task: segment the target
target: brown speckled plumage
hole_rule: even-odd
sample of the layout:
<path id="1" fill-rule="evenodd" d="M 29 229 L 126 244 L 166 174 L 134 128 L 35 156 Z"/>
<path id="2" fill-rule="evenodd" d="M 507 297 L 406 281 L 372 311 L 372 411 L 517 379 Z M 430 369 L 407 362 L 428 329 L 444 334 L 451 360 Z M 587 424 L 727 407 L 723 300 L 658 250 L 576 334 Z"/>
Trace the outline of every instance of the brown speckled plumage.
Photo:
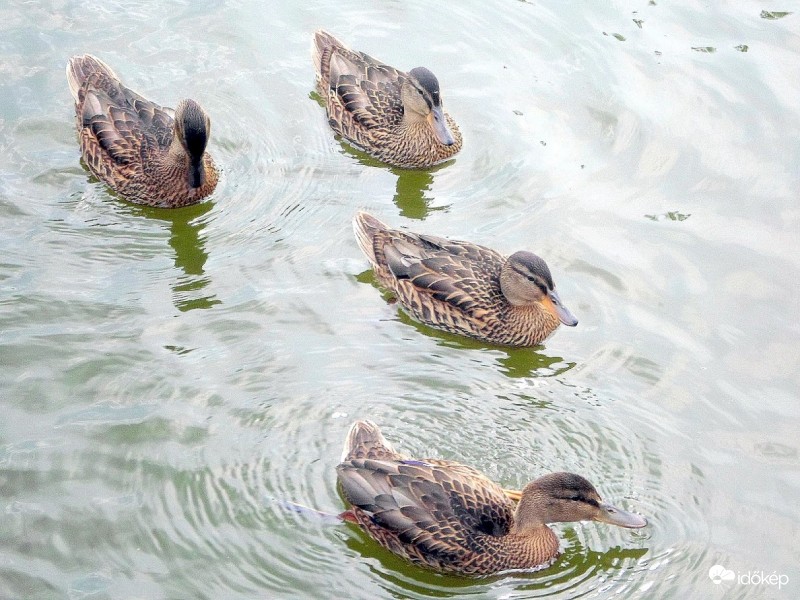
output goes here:
<path id="1" fill-rule="evenodd" d="M 387 65 L 361 52 L 352 51 L 326 31 L 317 31 L 314 37 L 314 59 L 316 70 L 318 91 L 325 100 L 329 123 L 333 130 L 355 146 L 386 163 L 403 168 L 427 168 L 450 158 L 461 149 L 462 137 L 453 119 L 442 110 L 438 79 L 428 70 L 420 66 L 407 73 Z"/>
<path id="2" fill-rule="evenodd" d="M 573 326 L 578 322 L 560 302 L 547 265 L 542 259 L 529 252 L 518 252 L 507 258 L 491 249 L 475 244 L 391 229 L 367 213 L 358 213 L 354 219 L 354 230 L 359 246 L 372 264 L 379 282 L 394 293 L 403 307 L 416 319 L 423 323 L 453 333 L 465 335 L 495 344 L 524 347 L 537 345 L 554 332 L 560 322 Z"/>
<path id="3" fill-rule="evenodd" d="M 466 575 L 484 575 L 510 569 L 537 569 L 551 565 L 559 553 L 559 540 L 546 523 L 559 521 L 600 520 L 627 527 L 643 527 L 647 522 L 640 517 L 603 504 L 593 486 L 582 477 L 569 473 L 553 473 L 531 482 L 523 491 L 519 505 L 515 505 L 499 486 L 471 467 L 451 461 L 431 459 L 411 459 L 396 452 L 384 439 L 377 425 L 368 421 L 358 421 L 351 426 L 337 471 L 344 495 L 350 506 L 349 515 L 381 545 L 414 563 L 445 572 Z M 605 511 L 615 511 L 611 518 Z"/>
<path id="4" fill-rule="evenodd" d="M 67 66 L 67 80 L 75 101 L 76 121 L 84 161 L 93 174 L 127 200 L 141 204 L 163 207 L 178 207 L 193 204 L 212 193 L 217 183 L 218 175 L 211 157 L 205 151 L 210 129 L 210 120 L 200 106 L 192 100 L 183 100 L 174 111 L 151 102 L 123 85 L 109 66 L 90 54 L 71 58 Z"/>

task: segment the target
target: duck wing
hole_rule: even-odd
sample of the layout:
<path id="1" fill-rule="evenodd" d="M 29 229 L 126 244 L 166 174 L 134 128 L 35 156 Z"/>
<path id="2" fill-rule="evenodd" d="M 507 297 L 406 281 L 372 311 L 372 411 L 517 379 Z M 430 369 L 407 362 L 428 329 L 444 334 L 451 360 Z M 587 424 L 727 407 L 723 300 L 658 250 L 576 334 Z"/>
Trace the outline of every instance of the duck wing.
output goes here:
<path id="1" fill-rule="evenodd" d="M 333 102 L 328 102 L 331 109 L 337 104 L 340 108 L 339 114 L 331 113 L 340 120 L 349 118 L 368 129 L 379 127 L 390 127 L 400 123 L 403 116 L 400 94 L 400 89 L 406 77 L 404 73 L 365 54 L 340 47 L 330 55 L 330 95 L 334 95 Z"/>
<path id="2" fill-rule="evenodd" d="M 163 107 L 138 95 L 125 87 L 126 94 L 129 104 L 135 112 L 141 122 L 142 129 L 146 131 L 155 138 L 160 149 L 164 150 L 168 149 L 172 141 L 174 134 L 174 109 Z"/>
<path id="3" fill-rule="evenodd" d="M 129 109 L 120 107 L 105 93 L 98 90 L 90 89 L 85 91 L 80 117 L 81 123 L 80 135 L 85 154 L 102 161 L 103 155 L 119 166 L 129 166 L 141 160 L 141 147 L 142 137 L 141 124 L 135 113 Z"/>
<path id="4" fill-rule="evenodd" d="M 411 284 L 416 292 L 424 294 L 474 316 L 482 316 L 485 311 L 482 307 L 491 306 L 501 292 L 499 286 L 499 274 L 505 259 L 501 254 L 488 248 L 467 242 L 455 241 L 427 235 L 405 233 L 401 236 L 394 236 L 382 245 L 387 267 L 398 280 L 404 280 Z"/>
<path id="5" fill-rule="evenodd" d="M 146 157 L 146 152 L 152 149 L 166 150 L 172 141 L 173 133 L 174 111 L 154 103 L 122 84 L 111 68 L 100 60 L 90 55 L 71 57 L 67 67 L 67 77 L 70 89 L 76 101 L 76 112 L 82 139 L 87 153 L 100 152 L 106 155 L 116 164 L 127 165 Z"/>
<path id="6" fill-rule="evenodd" d="M 359 459 L 340 463 L 337 470 L 345 497 L 355 509 L 356 518 L 381 544 L 398 553 L 437 568 L 464 561 L 468 553 L 480 553 L 487 549 L 483 539 L 507 534 L 513 521 L 513 505 L 503 493 L 501 488 L 470 467 L 446 461 L 422 460 L 379 460 Z"/>
<path id="7" fill-rule="evenodd" d="M 159 149 L 166 150 L 171 143 L 174 133 L 174 111 L 156 104 L 117 82 L 110 82 L 99 76 L 88 79 L 81 95 L 83 101 L 81 110 L 83 126 L 88 127 L 92 121 L 108 121 L 103 129 L 116 128 L 120 136 L 129 140 L 132 145 L 146 136 L 151 136 Z"/>

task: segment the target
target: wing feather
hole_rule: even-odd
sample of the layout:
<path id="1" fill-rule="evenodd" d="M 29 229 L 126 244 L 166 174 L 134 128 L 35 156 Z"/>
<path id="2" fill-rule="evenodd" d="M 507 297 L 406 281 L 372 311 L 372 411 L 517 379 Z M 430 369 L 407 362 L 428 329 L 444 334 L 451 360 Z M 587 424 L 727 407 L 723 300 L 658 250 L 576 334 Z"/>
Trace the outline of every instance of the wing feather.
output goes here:
<path id="1" fill-rule="evenodd" d="M 329 61 L 329 94 L 334 97 L 329 99 L 328 105 L 332 118 L 340 122 L 351 120 L 367 129 L 380 128 L 396 125 L 402 118 L 402 109 L 398 101 L 400 87 L 405 79 L 405 74 L 360 52 L 354 52 L 341 46 L 332 49 Z"/>
<path id="2" fill-rule="evenodd" d="M 409 461 L 356 459 L 341 463 L 337 469 L 344 494 L 347 500 L 356 510 L 357 519 L 378 541 L 393 550 L 436 567 L 439 563 L 451 561 L 470 552 L 483 552 L 486 547 L 482 542 L 482 537 L 507 533 L 513 518 L 513 505 L 500 488 L 477 471 L 463 465 L 446 461 Z"/>
<path id="3" fill-rule="evenodd" d="M 500 293 L 496 283 L 503 257 L 494 251 L 484 248 L 427 236 L 417 236 L 416 244 L 409 242 L 415 238 L 407 234 L 403 238 L 386 240 L 383 248 L 387 266 L 393 275 L 400 280 L 407 280 L 418 292 L 429 295 L 438 301 L 448 304 L 469 315 L 476 316 L 480 306 L 484 306 L 488 296 Z"/>

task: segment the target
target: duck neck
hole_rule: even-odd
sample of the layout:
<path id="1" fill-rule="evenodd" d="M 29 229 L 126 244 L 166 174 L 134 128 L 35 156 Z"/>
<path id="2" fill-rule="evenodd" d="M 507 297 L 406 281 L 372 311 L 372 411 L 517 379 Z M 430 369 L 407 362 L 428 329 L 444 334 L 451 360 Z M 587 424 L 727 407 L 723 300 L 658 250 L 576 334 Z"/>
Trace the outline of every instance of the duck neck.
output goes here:
<path id="1" fill-rule="evenodd" d="M 543 567 L 548 565 L 560 554 L 560 546 L 559 539 L 549 526 L 543 523 L 535 526 L 528 526 L 523 529 L 519 528 L 515 525 L 505 540 L 511 556 L 513 556 L 515 564 L 511 568 L 528 569 L 536 567 Z"/>
<path id="2" fill-rule="evenodd" d="M 507 303 L 502 318 L 505 325 L 504 329 L 510 332 L 520 332 L 509 343 L 515 344 L 532 345 L 539 344 L 553 334 L 559 325 L 558 319 L 537 303 L 527 305 L 517 306 Z"/>
<path id="3" fill-rule="evenodd" d="M 167 153 L 166 159 L 161 166 L 161 170 L 170 177 L 181 178 L 185 181 L 189 189 L 196 189 L 202 187 L 206 181 L 206 172 L 203 160 L 203 155 L 196 159 L 189 155 L 177 136 L 174 136 Z"/>
<path id="4" fill-rule="evenodd" d="M 408 112 L 404 113 L 399 129 L 401 134 L 405 137 L 419 142 L 431 147 L 438 143 L 429 125 L 425 119 L 416 114 Z"/>
<path id="5" fill-rule="evenodd" d="M 189 186 L 192 188 L 200 188 L 205 182 L 205 171 L 202 159 L 190 161 L 189 170 Z"/>

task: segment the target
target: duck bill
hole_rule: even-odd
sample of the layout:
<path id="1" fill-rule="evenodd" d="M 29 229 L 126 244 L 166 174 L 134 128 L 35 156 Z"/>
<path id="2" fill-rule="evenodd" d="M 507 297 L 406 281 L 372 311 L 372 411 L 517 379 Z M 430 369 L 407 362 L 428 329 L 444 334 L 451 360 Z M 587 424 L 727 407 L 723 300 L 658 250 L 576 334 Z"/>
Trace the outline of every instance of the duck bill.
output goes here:
<path id="1" fill-rule="evenodd" d="M 601 503 L 599 506 L 599 513 L 594 520 L 627 528 L 641 528 L 647 526 L 647 520 L 643 517 L 634 513 L 626 511 L 612 505 Z"/>
<path id="2" fill-rule="evenodd" d="M 567 326 L 572 327 L 576 326 L 579 323 L 577 319 L 571 312 L 561 301 L 559 296 L 555 290 L 549 290 L 548 297 L 552 302 L 556 316 L 557 316 L 561 323 Z"/>
<path id="3" fill-rule="evenodd" d="M 430 125 L 438 141 L 445 146 L 452 146 L 455 142 L 452 134 L 447 126 L 445 116 L 441 106 L 434 106 L 427 118 Z"/>

